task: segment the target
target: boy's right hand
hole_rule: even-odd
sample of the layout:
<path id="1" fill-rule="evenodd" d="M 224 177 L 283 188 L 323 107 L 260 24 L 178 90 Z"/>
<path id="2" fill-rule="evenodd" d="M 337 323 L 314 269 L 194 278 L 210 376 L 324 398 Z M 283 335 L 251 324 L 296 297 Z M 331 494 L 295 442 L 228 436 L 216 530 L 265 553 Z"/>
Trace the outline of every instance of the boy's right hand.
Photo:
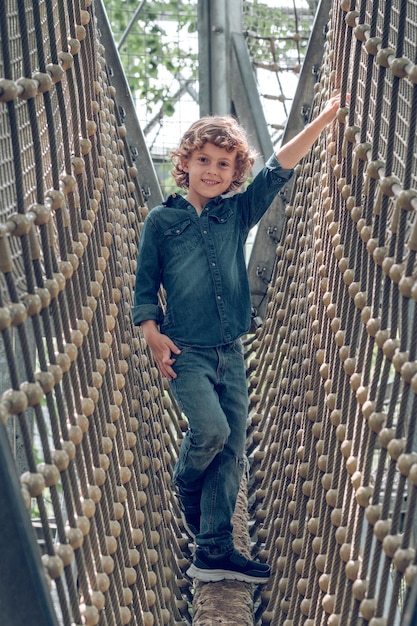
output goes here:
<path id="1" fill-rule="evenodd" d="M 174 378 L 176 378 L 176 374 L 172 366 L 175 362 L 175 358 L 172 358 L 172 354 L 180 354 L 180 350 L 169 337 L 161 333 L 158 328 L 155 321 L 151 320 L 148 320 L 141 323 L 144 337 L 152 353 L 160 373 L 170 381 Z"/>

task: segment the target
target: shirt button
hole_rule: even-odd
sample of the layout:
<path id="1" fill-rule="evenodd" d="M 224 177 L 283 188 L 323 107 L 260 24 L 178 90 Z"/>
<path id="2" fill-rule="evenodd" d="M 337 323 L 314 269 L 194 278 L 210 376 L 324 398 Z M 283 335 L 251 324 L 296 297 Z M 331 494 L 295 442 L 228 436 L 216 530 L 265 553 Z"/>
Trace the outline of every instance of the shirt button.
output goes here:
<path id="1" fill-rule="evenodd" d="M 212 262 L 212 266 L 215 267 L 216 265 L 216 263 L 214 262 Z"/>
<path id="2" fill-rule="evenodd" d="M 205 230 L 204 229 L 203 234 L 207 234 L 207 230 Z"/>
<path id="3" fill-rule="evenodd" d="M 219 294 L 217 297 L 218 300 L 221 300 L 221 296 Z"/>

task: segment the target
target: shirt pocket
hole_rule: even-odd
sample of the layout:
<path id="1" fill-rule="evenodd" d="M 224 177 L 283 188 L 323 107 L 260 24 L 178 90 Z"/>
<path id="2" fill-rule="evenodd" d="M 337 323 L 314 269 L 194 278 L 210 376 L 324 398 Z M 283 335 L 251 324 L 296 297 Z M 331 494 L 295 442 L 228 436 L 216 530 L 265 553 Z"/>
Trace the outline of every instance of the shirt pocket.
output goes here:
<path id="1" fill-rule="evenodd" d="M 214 213 L 209 216 L 211 220 L 211 231 L 215 239 L 219 242 L 225 242 L 234 239 L 235 235 L 235 227 L 234 212 L 232 208 L 219 214 Z"/>
<path id="2" fill-rule="evenodd" d="M 164 231 L 164 247 L 166 252 L 169 256 L 171 258 L 183 255 L 192 252 L 199 244 L 199 234 L 195 226 L 192 222 L 190 218 L 186 218 L 172 225 L 171 227 Z"/>

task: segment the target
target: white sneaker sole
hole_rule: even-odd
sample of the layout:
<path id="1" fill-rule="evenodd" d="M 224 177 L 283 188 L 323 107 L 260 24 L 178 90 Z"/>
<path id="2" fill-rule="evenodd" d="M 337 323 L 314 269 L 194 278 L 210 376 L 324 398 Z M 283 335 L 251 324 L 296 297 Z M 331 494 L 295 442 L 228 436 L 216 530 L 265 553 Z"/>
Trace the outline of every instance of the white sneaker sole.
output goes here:
<path id="1" fill-rule="evenodd" d="M 243 582 L 258 584 L 264 584 L 269 581 L 269 577 L 258 577 L 229 570 L 217 569 L 202 569 L 197 567 L 192 563 L 186 572 L 189 577 L 205 582 L 217 582 L 223 580 L 235 580 Z"/>

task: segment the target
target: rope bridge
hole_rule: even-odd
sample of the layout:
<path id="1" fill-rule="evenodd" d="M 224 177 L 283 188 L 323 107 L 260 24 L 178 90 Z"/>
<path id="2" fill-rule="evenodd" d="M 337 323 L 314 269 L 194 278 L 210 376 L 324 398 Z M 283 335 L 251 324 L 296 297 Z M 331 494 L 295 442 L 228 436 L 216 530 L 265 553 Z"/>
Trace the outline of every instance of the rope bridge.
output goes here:
<path id="1" fill-rule="evenodd" d="M 59 624 L 158 626 L 165 624 L 271 624 L 275 626 L 351 625 L 394 626 L 407 611 L 416 576 L 417 406 L 417 165 L 416 161 L 417 61 L 417 5 L 415 1 L 336 2 L 331 9 L 322 66 L 314 100 L 315 114 L 336 86 L 351 97 L 351 107 L 341 107 L 337 121 L 299 166 L 270 286 L 266 318 L 255 334 L 245 337 L 250 403 L 248 426 L 249 475 L 242 488 L 235 517 L 235 530 L 242 549 L 272 564 L 274 575 L 261 593 L 240 582 L 192 585 L 185 575 L 191 551 L 171 487 L 172 470 L 186 423 L 159 376 L 143 338 L 130 319 L 138 240 L 147 209 L 140 184 L 140 155 L 135 165 L 96 24 L 92 0 L 0 3 L 0 300 L 1 360 L 0 441 L 23 442 L 16 468 L 20 482 L 13 495 L 42 536 L 42 563 Z M 2 622 L 13 625 L 20 606 L 6 603 L 19 579 L 1 590 Z"/>

